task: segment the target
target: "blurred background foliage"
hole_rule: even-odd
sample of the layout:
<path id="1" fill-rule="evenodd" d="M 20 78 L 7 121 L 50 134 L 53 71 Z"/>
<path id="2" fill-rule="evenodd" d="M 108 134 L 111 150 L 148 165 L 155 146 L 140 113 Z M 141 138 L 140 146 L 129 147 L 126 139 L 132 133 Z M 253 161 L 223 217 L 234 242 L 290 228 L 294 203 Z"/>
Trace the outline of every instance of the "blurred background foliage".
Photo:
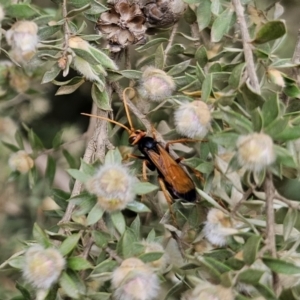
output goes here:
<path id="1" fill-rule="evenodd" d="M 8 106 L 0 102 L 0 113 L 3 125 L 0 122 L 0 136 L 3 141 L 14 144 L 14 135 L 18 127 L 23 124 L 21 131 L 24 135 L 26 128 L 31 128 L 40 139 L 46 148 L 51 148 L 56 139 L 60 134 L 64 143 L 69 143 L 65 148 L 67 152 L 64 157 L 59 151 L 53 153 L 53 158 L 57 161 L 61 168 L 66 168 L 68 153 L 75 159 L 72 163 L 74 168 L 79 166 L 84 149 L 84 140 L 82 136 L 88 126 L 89 119 L 79 114 L 83 112 L 90 112 L 92 107 L 92 99 L 90 93 L 92 83 L 86 82 L 77 90 L 75 94 L 55 96 L 58 87 L 50 83 L 40 85 L 41 76 L 34 74 L 29 83 L 24 81 L 23 85 L 30 84 L 30 90 L 20 96 L 14 105 Z M 22 175 L 16 180 L 7 163 L 11 151 L 0 143 L 0 186 L 1 190 L 0 197 L 0 263 L 22 248 L 24 241 L 32 238 L 33 223 L 43 224 L 43 228 L 50 228 L 54 230 L 60 216 L 51 212 L 58 207 L 50 196 L 51 181 L 40 180 L 29 188 L 27 175 Z M 282 18 L 286 20 L 287 28 L 287 37 L 285 41 L 275 53 L 282 58 L 288 58 L 292 56 L 294 49 L 300 24 L 299 18 L 300 8 L 298 0 L 279 1 L 285 10 Z M 0 271 L 0 299 L 9 299 L 14 295 L 18 294 L 15 287 L 15 281 L 19 276 L 10 271 Z M 298 178 L 280 182 L 277 186 L 279 191 L 286 192 L 285 197 L 300 200 Z M 57 11 L 57 5 L 51 1 L 41 0 L 32 2 L 35 6 L 50 10 Z M 168 109 L 150 115 L 151 121 L 156 124 L 168 115 Z M 265 9 L 275 1 L 260 0 L 255 2 L 259 9 Z M 125 134 L 121 139 L 112 139 L 113 145 L 126 145 L 127 141 Z M 94 23 L 87 21 L 88 26 L 85 30 L 85 34 L 94 34 Z M 145 54 L 132 51 L 131 60 L 136 62 Z M 188 32 L 189 28 L 185 21 L 181 20 L 179 24 L 180 31 Z M 77 75 L 72 69 L 66 79 L 59 75 L 57 81 L 67 80 Z M 19 124 L 6 124 L 4 118 L 8 116 Z M 121 110 L 121 103 L 115 103 L 115 111 Z M 160 33 L 159 37 L 168 37 L 170 32 Z M 178 57 L 173 59 L 172 64 L 180 63 Z M 6 61 L 7 57 L 1 52 L 1 60 Z M 177 40 L 184 43 L 184 38 Z M 280 221 L 280 211 L 277 216 Z M 0 73 L 3 66 L 0 64 Z M 68 188 L 68 183 L 63 188 Z M 18 83 L 18 88 L 22 90 Z"/>

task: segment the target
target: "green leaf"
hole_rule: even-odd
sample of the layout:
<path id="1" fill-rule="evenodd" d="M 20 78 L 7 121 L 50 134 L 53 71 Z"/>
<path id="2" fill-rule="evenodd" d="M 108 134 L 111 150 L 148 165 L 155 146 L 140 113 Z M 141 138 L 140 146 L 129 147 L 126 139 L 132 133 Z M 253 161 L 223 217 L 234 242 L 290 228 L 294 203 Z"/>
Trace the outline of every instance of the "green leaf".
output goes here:
<path id="1" fill-rule="evenodd" d="M 72 235 L 67 237 L 62 243 L 59 248 L 59 250 L 63 256 L 68 255 L 77 245 L 79 241 L 81 236 L 80 233 L 76 233 L 78 234 L 72 234 Z"/>
<path id="2" fill-rule="evenodd" d="M 141 51 L 147 50 L 148 49 L 158 44 L 163 44 L 161 43 L 166 42 L 169 40 L 166 38 L 155 38 L 157 39 L 153 39 L 148 42 L 144 45 L 140 47 L 136 48 L 136 50 L 140 52 Z"/>
<path id="3" fill-rule="evenodd" d="M 22 19 L 29 19 L 38 15 L 40 15 L 39 11 L 37 9 L 30 5 L 26 3 L 20 3 L 18 4 L 12 4 L 6 7 L 5 10 L 5 15 L 11 17 L 11 18 Z"/>
<path id="4" fill-rule="evenodd" d="M 132 229 L 136 236 L 139 237 L 140 235 L 140 233 L 141 223 L 140 218 L 138 214 L 132 223 L 131 222 L 130 229 Z"/>
<path id="5" fill-rule="evenodd" d="M 263 258 L 262 260 L 264 264 L 268 267 L 273 271 L 277 273 L 289 275 L 293 275 L 298 274 L 300 273 L 300 267 L 288 262 L 273 258 Z"/>
<path id="6" fill-rule="evenodd" d="M 133 245 L 138 241 L 136 236 L 132 230 L 132 229 L 127 228 L 123 235 L 118 243 L 117 249 L 119 254 L 123 257 L 126 258 L 132 257 L 135 251 Z"/>
<path id="7" fill-rule="evenodd" d="M 220 0 L 211 0 L 212 4 L 211 5 L 211 11 L 213 14 L 217 16 L 218 15 L 219 15 L 221 4 L 220 5 Z"/>
<path id="8" fill-rule="evenodd" d="M 121 164 L 123 159 L 121 154 L 119 150 L 119 149 L 115 148 L 117 149 L 109 150 L 107 153 L 105 157 L 105 164 Z"/>
<path id="9" fill-rule="evenodd" d="M 29 291 L 24 287 L 17 282 L 16 284 L 16 288 L 20 291 L 23 297 L 23 300 L 31 300 L 32 298 Z"/>
<path id="10" fill-rule="evenodd" d="M 264 273 L 264 271 L 260 270 L 252 269 L 248 269 L 240 273 L 238 277 L 238 281 L 244 283 L 253 285 L 257 284 Z"/>
<path id="11" fill-rule="evenodd" d="M 274 300 L 278 300 L 278 299 L 271 288 L 263 284 L 259 283 L 255 285 L 255 289 L 259 291 L 259 293 L 265 298 L 263 299 Z"/>
<path id="12" fill-rule="evenodd" d="M 69 165 L 69 166 L 71 169 L 75 169 L 79 166 L 78 165 L 76 158 L 71 155 L 70 152 L 64 149 L 63 150 L 62 152 L 66 160 Z"/>
<path id="13" fill-rule="evenodd" d="M 212 89 L 212 74 L 208 74 L 204 80 L 202 86 L 202 100 L 206 102 L 207 102 L 210 96 Z"/>
<path id="14" fill-rule="evenodd" d="M 56 78 L 59 74 L 61 71 L 61 70 L 58 65 L 57 63 L 55 64 L 54 64 L 50 70 L 46 72 L 45 73 L 43 77 L 41 82 L 42 84 L 50 82 Z"/>
<path id="15" fill-rule="evenodd" d="M 263 118 L 261 110 L 258 108 L 257 108 L 251 111 L 251 117 L 253 128 L 254 131 L 257 132 L 261 132 L 261 131 L 263 127 Z"/>
<path id="16" fill-rule="evenodd" d="M 197 62 L 201 68 L 204 68 L 208 61 L 207 53 L 206 49 L 203 45 L 201 46 L 197 49 L 195 54 L 195 58 Z M 202 81 L 204 80 L 205 76 L 202 77 L 204 77 Z"/>
<path id="17" fill-rule="evenodd" d="M 88 175 L 77 169 L 68 169 L 67 172 L 75 179 L 83 183 L 87 182 L 91 177 L 92 176 Z"/>
<path id="18" fill-rule="evenodd" d="M 137 213 L 139 213 L 150 212 L 151 210 L 144 204 L 140 202 L 134 201 L 132 201 L 127 204 L 126 208 Z"/>
<path id="19" fill-rule="evenodd" d="M 55 202 L 62 208 L 65 209 L 67 207 L 68 203 L 67 201 L 70 197 L 70 193 L 57 189 L 52 189 L 52 197 Z"/>
<path id="20" fill-rule="evenodd" d="M 204 257 L 205 262 L 210 265 L 215 269 L 222 274 L 223 273 L 231 271 L 231 268 L 217 260 L 211 257 Z"/>
<path id="21" fill-rule="evenodd" d="M 61 131 L 58 131 L 54 137 L 52 142 L 52 146 L 54 149 L 58 149 L 62 143 L 62 140 L 63 130 L 59 130 Z"/>
<path id="22" fill-rule="evenodd" d="M 71 202 L 77 205 L 76 209 L 73 213 L 73 216 L 80 216 L 89 213 L 96 204 L 97 200 L 96 201 L 96 196 L 86 193 L 81 193 L 81 194 L 70 199 Z"/>
<path id="23" fill-rule="evenodd" d="M 211 34 L 211 41 L 217 43 L 215 42 L 219 42 L 223 37 L 225 33 L 226 34 L 229 31 L 233 16 L 234 16 L 233 12 L 234 12 L 232 8 L 227 8 L 229 9 L 224 10 L 215 20 L 212 25 Z"/>
<path id="24" fill-rule="evenodd" d="M 145 263 L 147 263 L 155 261 L 160 259 L 164 254 L 164 252 L 148 252 L 150 253 L 145 253 L 139 256 L 138 258 L 142 260 Z"/>
<path id="25" fill-rule="evenodd" d="M 266 101 L 265 102 L 262 107 L 262 114 L 264 123 L 264 127 L 266 127 L 274 121 L 279 117 L 279 100 L 277 95 L 274 97 L 272 97 Z"/>
<path id="26" fill-rule="evenodd" d="M 77 8 L 83 7 L 84 6 L 90 3 L 90 0 L 68 0 L 68 4 L 69 4 Z"/>
<path id="27" fill-rule="evenodd" d="M 66 273 L 68 272 L 63 272 L 59 280 L 59 283 L 64 292 L 72 299 L 79 299 L 79 291 L 76 282 Z"/>
<path id="28" fill-rule="evenodd" d="M 287 96 L 295 98 L 300 98 L 300 91 L 299 87 L 295 84 L 289 84 L 284 88 L 284 92 Z"/>
<path id="29" fill-rule="evenodd" d="M 46 40 L 56 33 L 61 29 L 61 26 L 59 25 L 55 25 L 53 26 L 47 26 L 39 28 L 38 32 L 39 40 L 43 41 Z"/>
<path id="30" fill-rule="evenodd" d="M 60 95 L 64 95 L 73 93 L 75 91 L 86 81 L 82 78 L 81 81 L 78 82 L 72 85 L 66 85 L 62 86 L 57 90 L 55 94 L 56 96 Z"/>
<path id="31" fill-rule="evenodd" d="M 105 248 L 110 240 L 111 240 L 111 238 L 109 234 L 96 230 L 92 231 L 92 236 L 94 241 L 97 246 L 101 248 Z"/>
<path id="32" fill-rule="evenodd" d="M 20 131 L 18 130 L 17 130 L 14 136 L 15 139 L 20 149 L 24 149 L 23 137 Z"/>
<path id="33" fill-rule="evenodd" d="M 112 272 L 118 265 L 119 264 L 115 261 L 110 259 L 108 259 L 95 266 L 95 267 L 91 274 L 94 275 L 98 273 L 99 274 L 108 272 Z"/>
<path id="34" fill-rule="evenodd" d="M 193 9 L 192 10 L 190 6 L 187 6 L 187 8 L 184 13 L 184 17 L 185 21 L 189 24 L 192 24 L 196 22 L 197 20 L 196 14 L 195 13 Z"/>
<path id="35" fill-rule="evenodd" d="M 264 128 L 264 132 L 269 135 L 274 139 L 276 139 L 278 133 L 279 133 L 284 130 L 287 126 L 289 121 L 288 118 L 279 118 L 281 119 L 277 119 L 272 122 L 266 127 Z"/>
<path id="36" fill-rule="evenodd" d="M 168 53 L 170 55 L 174 55 L 183 54 L 186 49 L 184 45 L 182 44 L 173 44 L 170 49 Z"/>
<path id="37" fill-rule="evenodd" d="M 126 226 L 125 219 L 121 211 L 115 211 L 117 212 L 112 212 L 110 216 L 111 216 L 112 223 L 113 223 L 115 228 L 117 229 L 120 234 L 123 234 L 125 231 Z"/>
<path id="38" fill-rule="evenodd" d="M 294 159 L 294 158 L 288 150 L 284 148 L 277 145 L 274 145 L 274 148 L 276 156 L 276 161 L 281 164 L 287 166 L 287 167 L 296 168 L 297 165 Z"/>
<path id="39" fill-rule="evenodd" d="M 234 67 L 228 81 L 229 85 L 234 89 L 238 89 L 238 88 L 240 85 L 242 75 L 244 71 L 246 65 L 245 63 L 241 63 Z"/>
<path id="40" fill-rule="evenodd" d="M 199 31 L 201 31 L 207 27 L 208 26 L 209 26 L 211 19 L 211 1 L 209 0 L 201 0 L 198 6 L 196 11 L 198 27 L 199 27 Z"/>
<path id="41" fill-rule="evenodd" d="M 44 148 L 43 144 L 40 138 L 36 135 L 32 129 L 31 128 L 28 134 L 29 141 L 31 145 L 33 150 L 37 151 L 38 150 L 43 150 Z"/>
<path id="42" fill-rule="evenodd" d="M 97 107 L 103 110 L 110 111 L 112 110 L 110 104 L 110 99 L 108 94 L 106 90 L 104 89 L 102 92 L 102 87 L 97 83 L 93 83 L 91 93 L 92 98 L 95 103 L 96 103 Z"/>
<path id="43" fill-rule="evenodd" d="M 104 213 L 104 210 L 100 207 L 98 203 L 95 204 L 95 205 L 89 213 L 87 217 L 87 223 L 88 225 L 92 225 L 99 221 L 102 217 Z"/>
<path id="44" fill-rule="evenodd" d="M 53 158 L 52 156 L 48 155 L 46 171 L 45 172 L 45 176 L 49 182 L 50 185 L 54 184 L 53 183 L 56 171 L 56 162 Z"/>
<path id="45" fill-rule="evenodd" d="M 5 147 L 14 152 L 16 152 L 20 150 L 18 146 L 12 144 L 4 141 L 1 141 L 1 142 Z"/>
<path id="46" fill-rule="evenodd" d="M 37 242 L 39 244 L 46 248 L 50 246 L 51 244 L 51 243 L 48 237 L 44 231 L 44 230 L 39 227 L 37 223 L 34 223 L 33 230 L 33 236 L 34 238 Z"/>
<path id="47" fill-rule="evenodd" d="M 171 76 L 177 75 L 181 73 L 187 69 L 190 64 L 191 60 L 187 60 L 182 62 L 178 64 L 177 64 L 168 71 L 167 74 Z"/>
<path id="48" fill-rule="evenodd" d="M 91 7 L 91 4 L 89 3 L 87 4 L 86 5 L 79 8 L 78 8 L 68 11 L 67 16 L 67 18 L 71 18 L 87 10 Z"/>
<path id="49" fill-rule="evenodd" d="M 93 268 L 93 267 L 90 262 L 89 262 L 85 259 L 81 257 L 71 257 L 67 259 L 67 264 L 68 268 L 69 268 L 75 271 L 79 271 Z"/>
<path id="50" fill-rule="evenodd" d="M 88 163 L 87 163 L 82 159 L 81 158 L 81 163 L 80 170 L 87 175 L 92 176 L 94 176 L 96 172 L 96 170 L 94 166 Z"/>
<path id="51" fill-rule="evenodd" d="M 164 67 L 164 49 L 162 44 L 159 46 L 158 47 L 155 52 L 155 67 L 159 69 L 163 69 Z"/>
<path id="52" fill-rule="evenodd" d="M 243 251 L 243 259 L 247 265 L 252 265 L 256 259 L 257 252 L 258 252 L 261 240 L 261 237 L 259 236 L 254 235 L 249 238 L 248 239 L 244 246 Z"/>
<path id="53" fill-rule="evenodd" d="M 292 127 L 289 123 L 288 126 L 283 130 L 277 134 L 276 135 L 276 139 L 281 141 L 283 142 L 293 140 L 300 138 L 300 126 L 296 126 Z"/>
<path id="54" fill-rule="evenodd" d="M 24 256 L 18 256 L 16 257 L 10 258 L 7 262 L 9 266 L 13 267 L 13 268 L 21 270 L 24 269 L 25 261 L 25 260 Z"/>
<path id="55" fill-rule="evenodd" d="M 246 83 L 241 86 L 240 88 L 240 92 L 242 93 L 244 101 L 248 110 L 252 110 L 263 105 L 264 101 L 264 99 L 254 91 L 253 90 L 247 81 Z"/>
<path id="56" fill-rule="evenodd" d="M 131 79 L 140 79 L 142 75 L 142 72 L 137 70 L 124 70 L 117 72 L 121 74 L 126 78 Z"/>
<path id="57" fill-rule="evenodd" d="M 106 68 L 114 70 L 117 70 L 118 68 L 113 60 L 107 55 L 98 49 L 94 48 L 95 47 L 90 47 L 89 50 L 91 54 L 95 57 L 100 64 Z"/>
<path id="58" fill-rule="evenodd" d="M 284 241 L 287 241 L 297 221 L 298 215 L 298 211 L 295 209 L 289 208 L 289 209 L 284 219 L 283 224 L 283 235 Z"/>
<path id="59" fill-rule="evenodd" d="M 284 22 L 279 20 L 273 20 L 275 21 L 270 21 L 262 25 L 262 26 L 256 34 L 255 39 L 254 37 L 253 43 L 260 44 L 262 44 L 279 38 L 286 34 L 286 26 Z"/>
<path id="60" fill-rule="evenodd" d="M 152 184 L 149 182 L 137 182 L 136 184 L 135 182 L 133 189 L 135 194 L 142 195 L 147 194 L 154 191 L 158 189 L 158 187 L 157 186 Z"/>

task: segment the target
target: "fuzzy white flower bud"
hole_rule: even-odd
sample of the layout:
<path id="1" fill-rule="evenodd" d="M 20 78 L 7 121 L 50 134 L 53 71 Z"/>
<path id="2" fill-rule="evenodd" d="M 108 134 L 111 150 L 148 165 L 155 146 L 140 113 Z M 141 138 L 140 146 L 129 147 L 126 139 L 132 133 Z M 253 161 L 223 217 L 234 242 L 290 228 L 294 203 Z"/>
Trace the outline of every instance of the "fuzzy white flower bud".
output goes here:
<path id="1" fill-rule="evenodd" d="M 17 129 L 17 127 L 16 125 L 11 118 L 5 117 L 0 117 L 0 137 L 10 137 L 14 135 Z"/>
<path id="2" fill-rule="evenodd" d="M 239 137 L 237 141 L 237 154 L 238 160 L 240 165 L 251 171 L 258 172 L 264 168 L 272 164 L 275 160 L 275 154 L 274 149 L 273 142 L 270 136 L 266 134 L 262 133 L 252 133 L 254 134 L 244 135 Z"/>
<path id="3" fill-rule="evenodd" d="M 210 283 L 206 282 L 202 282 L 204 283 L 199 284 L 192 290 L 185 292 L 180 300 L 231 300 L 235 299 L 235 296 L 232 290 L 232 289 L 224 287 L 220 285 L 214 285 Z"/>
<path id="4" fill-rule="evenodd" d="M 175 121 L 176 131 L 181 134 L 191 138 L 200 138 L 204 137 L 207 133 L 210 127 L 211 115 L 209 108 L 205 102 L 201 101 L 194 101 L 190 103 L 185 103 L 181 104 L 179 108 L 175 112 Z"/>
<path id="5" fill-rule="evenodd" d="M 59 251 L 53 248 L 44 249 L 41 245 L 36 245 L 29 248 L 26 252 L 25 257 L 25 261 L 23 269 L 23 276 L 33 287 L 46 290 L 50 288 L 53 284 L 57 282 L 59 278 L 61 273 L 65 266 L 65 260 Z"/>
<path id="6" fill-rule="evenodd" d="M 140 259 L 136 258 L 130 258 L 123 261 L 121 265 L 113 272 L 112 277 L 112 286 L 116 289 L 114 293 L 114 299 L 119 300 L 150 300 L 155 298 L 158 294 L 159 284 L 157 276 L 153 272 L 150 267 L 143 263 Z"/>
<path id="7" fill-rule="evenodd" d="M 111 212 L 121 210 L 125 208 L 129 202 L 133 201 L 135 196 L 133 189 L 133 185 L 135 181 L 135 179 L 129 172 L 127 168 L 121 165 L 117 164 L 106 164 L 101 166 L 97 173 L 86 183 L 87 190 L 91 193 L 96 195 L 98 199 L 98 204 L 105 210 Z"/>
<path id="8" fill-rule="evenodd" d="M 205 236 L 209 242 L 217 246 L 223 246 L 227 244 L 227 237 L 234 234 L 238 232 L 234 227 L 233 229 L 233 224 L 230 218 L 224 214 L 221 210 L 213 208 L 209 212 L 207 216 L 207 221 L 205 222 L 204 231 Z"/>
<path id="9" fill-rule="evenodd" d="M 151 66 L 145 68 L 144 72 L 143 72 L 139 87 L 138 88 L 138 92 L 141 97 L 146 99 L 150 101 L 154 101 L 159 102 L 172 95 L 172 94 L 176 87 L 173 78 L 165 73 L 165 72 L 161 70 Z"/>
<path id="10" fill-rule="evenodd" d="M 269 69 L 267 73 L 268 79 L 273 83 L 281 87 L 285 87 L 285 82 L 283 76 L 281 72 L 275 69 Z"/>
<path id="11" fill-rule="evenodd" d="M 11 46 L 12 50 L 12 55 L 15 60 L 20 63 L 25 63 L 31 59 L 35 53 L 38 42 L 38 37 L 37 33 L 38 31 L 38 27 L 35 22 L 29 21 L 17 21 L 6 33 L 6 37 L 7 43 Z"/>
<path id="12" fill-rule="evenodd" d="M 18 171 L 23 174 L 27 173 L 34 165 L 34 161 L 33 160 L 25 151 L 21 150 L 20 151 L 13 153 L 10 157 L 8 163 L 12 170 L 14 170 Z"/>

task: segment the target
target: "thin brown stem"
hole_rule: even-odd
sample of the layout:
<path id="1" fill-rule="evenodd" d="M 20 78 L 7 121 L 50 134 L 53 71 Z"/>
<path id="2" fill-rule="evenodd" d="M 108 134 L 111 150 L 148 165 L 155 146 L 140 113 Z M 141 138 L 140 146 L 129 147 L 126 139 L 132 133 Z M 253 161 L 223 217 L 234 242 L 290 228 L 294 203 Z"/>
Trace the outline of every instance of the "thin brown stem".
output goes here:
<path id="1" fill-rule="evenodd" d="M 68 22 L 67 13 L 68 15 L 67 6 L 67 0 L 63 0 L 62 7 L 62 13 L 64 21 L 63 27 L 64 33 L 64 57 L 65 55 L 66 57 L 69 46 L 69 38 L 71 34 L 71 33 Z"/>
<path id="2" fill-rule="evenodd" d="M 271 172 L 272 171 L 267 170 L 264 185 L 264 189 L 266 196 L 266 213 L 267 217 L 266 236 L 267 234 L 266 240 L 266 244 L 270 253 L 273 258 L 277 258 L 276 243 L 275 236 L 276 238 L 275 229 L 275 220 L 273 203 L 275 196 L 275 188 L 273 182 L 273 176 Z M 273 280 L 273 288 L 277 295 L 279 294 L 281 289 L 280 286 L 279 278 L 277 273 L 273 272 L 272 274 Z"/>
<path id="3" fill-rule="evenodd" d="M 174 41 L 175 36 L 178 28 L 178 23 L 175 23 L 173 27 L 170 35 L 169 40 L 164 52 L 164 61 L 163 65 L 165 66 L 167 57 L 170 50 Z"/>
<path id="4" fill-rule="evenodd" d="M 252 86 L 256 93 L 259 94 L 261 93 L 258 79 L 255 68 L 254 59 L 251 47 L 251 41 L 247 26 L 247 25 L 244 14 L 244 9 L 240 1 L 241 0 L 232 0 L 233 5 L 237 16 L 237 23 L 238 21 L 240 27 L 243 44 L 244 53 L 246 64 L 246 69 Z"/>

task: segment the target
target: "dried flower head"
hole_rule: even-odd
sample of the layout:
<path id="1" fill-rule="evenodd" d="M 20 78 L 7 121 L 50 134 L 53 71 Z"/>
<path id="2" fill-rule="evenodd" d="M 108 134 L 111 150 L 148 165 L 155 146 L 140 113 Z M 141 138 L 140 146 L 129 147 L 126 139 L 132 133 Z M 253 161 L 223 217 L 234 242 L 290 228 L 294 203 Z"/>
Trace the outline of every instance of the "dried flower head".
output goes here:
<path id="1" fill-rule="evenodd" d="M 106 35 L 109 42 L 109 47 L 112 52 L 119 52 L 123 48 L 128 45 L 139 44 L 143 44 L 145 41 L 145 34 L 146 28 L 144 24 L 145 22 L 145 18 L 138 4 L 133 3 L 129 0 L 118 0 L 113 3 L 109 11 L 102 13 L 96 24 L 96 28 L 102 33 Z"/>
<path id="2" fill-rule="evenodd" d="M 161 244 L 154 242 L 144 242 L 143 244 L 145 248 L 144 247 L 144 251 L 145 253 L 158 252 L 162 252 L 164 253 L 160 259 L 153 261 L 147 264 L 150 266 L 154 269 L 159 270 L 164 270 L 168 262 L 169 258 L 167 254 Z"/>
<path id="3" fill-rule="evenodd" d="M 208 105 L 202 101 L 194 101 L 190 103 L 185 103 L 181 104 L 179 108 L 175 112 L 175 124 L 177 132 L 188 137 L 193 138 L 197 137 L 200 138 L 204 137 L 207 133 L 210 127 L 211 115 Z"/>
<path id="4" fill-rule="evenodd" d="M 25 258 L 25 262 L 23 268 L 23 274 L 26 280 L 34 287 L 40 289 L 49 289 L 59 278 L 61 273 L 65 266 L 65 260 L 59 251 L 53 248 L 49 248 L 45 249 L 40 245 L 36 245 L 31 247 L 26 251 Z"/>
<path id="5" fill-rule="evenodd" d="M 270 68 L 267 73 L 268 79 L 273 83 L 281 87 L 285 87 L 285 83 L 284 78 L 281 72 L 275 69 Z"/>
<path id="6" fill-rule="evenodd" d="M 4 6 L 0 5 L 0 24 L 2 22 L 5 16 L 5 12 L 3 7 Z"/>
<path id="7" fill-rule="evenodd" d="M 87 191 L 94 194 L 98 197 L 98 204 L 105 210 L 109 211 L 109 212 L 121 210 L 125 208 L 129 202 L 133 201 L 135 196 L 133 189 L 133 185 L 136 179 L 130 174 L 128 169 L 125 166 L 117 164 L 108 164 L 101 166 L 97 173 L 86 183 Z"/>
<path id="8" fill-rule="evenodd" d="M 274 149 L 273 142 L 270 136 L 266 134 L 262 133 L 254 133 L 246 135 L 240 136 L 237 141 L 237 155 L 240 165 L 251 171 L 258 172 L 264 168 L 272 164 L 275 160 L 275 154 Z"/>
<path id="9" fill-rule="evenodd" d="M 29 21 L 17 21 L 6 33 L 6 37 L 7 43 L 11 46 L 12 50 L 12 55 L 15 60 L 20 63 L 26 63 L 32 58 L 35 53 L 38 42 L 38 37 L 37 33 L 38 31 L 38 27 L 35 22 Z"/>
<path id="10" fill-rule="evenodd" d="M 101 82 L 99 75 L 100 74 L 106 75 L 106 72 L 100 64 L 98 65 L 92 65 L 82 58 L 76 55 L 73 59 L 73 65 L 74 69 L 84 76 L 87 80 L 92 81 Z M 71 49 L 78 49 L 90 52 L 90 48 L 92 47 L 88 42 L 77 36 L 74 36 L 69 38 L 69 45 Z"/>
<path id="11" fill-rule="evenodd" d="M 147 66 L 143 72 L 142 76 L 138 90 L 139 95 L 143 98 L 151 101 L 155 101 L 159 102 L 172 95 L 173 91 L 175 90 L 176 86 L 172 77 L 168 75 L 163 71 L 151 66 Z"/>
<path id="12" fill-rule="evenodd" d="M 147 27 L 165 27 L 170 26 L 177 22 L 184 12 L 186 8 L 186 4 L 181 0 L 157 0 L 155 1 L 145 1 L 147 2 L 143 7 L 143 11 L 146 17 L 146 22 Z"/>
<path id="13" fill-rule="evenodd" d="M 10 79 L 9 83 L 11 87 L 19 93 L 24 93 L 30 88 L 31 80 L 31 79 L 26 73 L 19 69 L 11 69 Z"/>
<path id="14" fill-rule="evenodd" d="M 121 265 L 113 272 L 112 277 L 112 286 L 116 289 L 114 293 L 114 299 L 119 300 L 150 300 L 156 297 L 159 288 L 159 284 L 157 276 L 153 272 L 150 267 L 143 263 L 140 259 L 136 258 L 130 258 L 123 261 Z"/>
<path id="15" fill-rule="evenodd" d="M 232 290 L 232 289 L 224 287 L 220 285 L 214 285 L 210 283 L 206 282 L 202 282 L 202 283 L 197 285 L 193 290 L 188 291 L 184 293 L 181 299 L 182 300 L 231 300 L 235 299 L 235 296 Z"/>
<path id="16" fill-rule="evenodd" d="M 209 212 L 207 216 L 207 221 L 205 222 L 204 231 L 205 236 L 209 242 L 217 246 L 223 246 L 227 244 L 227 237 L 234 234 L 238 232 L 234 227 L 233 229 L 233 224 L 232 220 L 221 211 L 221 210 L 213 208 Z"/>
<path id="17" fill-rule="evenodd" d="M 12 170 L 14 170 L 19 171 L 19 172 L 24 174 L 28 172 L 34 166 L 34 162 L 32 158 L 29 155 L 29 154 L 22 150 L 19 151 L 14 153 L 10 156 L 8 163 Z"/>

